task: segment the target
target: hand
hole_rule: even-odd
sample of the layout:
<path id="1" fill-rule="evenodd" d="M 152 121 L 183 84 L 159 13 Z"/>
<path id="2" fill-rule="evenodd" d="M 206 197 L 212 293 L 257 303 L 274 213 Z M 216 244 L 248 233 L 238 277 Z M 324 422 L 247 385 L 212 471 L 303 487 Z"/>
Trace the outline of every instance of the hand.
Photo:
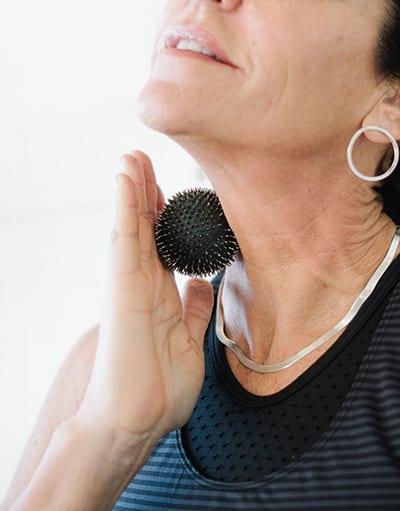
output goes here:
<path id="1" fill-rule="evenodd" d="M 115 223 L 112 236 L 108 275 L 102 313 L 97 351 L 90 383 L 79 413 L 98 427 L 112 428 L 133 435 L 148 435 L 156 442 L 166 433 L 183 425 L 188 419 L 193 409 L 201 387 L 204 374 L 203 339 L 210 317 L 213 300 L 212 288 L 208 282 L 197 279 L 189 280 L 182 302 L 172 273 L 165 269 L 159 260 L 154 239 L 154 222 L 163 202 L 162 195 L 156 183 L 151 161 L 142 153 L 137 151 L 122 158 L 123 172 L 117 176 L 117 198 Z"/>

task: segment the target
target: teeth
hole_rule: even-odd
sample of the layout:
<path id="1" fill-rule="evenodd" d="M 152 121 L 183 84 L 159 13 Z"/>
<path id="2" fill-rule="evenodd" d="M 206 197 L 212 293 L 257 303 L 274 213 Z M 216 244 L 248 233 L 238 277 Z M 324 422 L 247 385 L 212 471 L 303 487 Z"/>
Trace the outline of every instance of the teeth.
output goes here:
<path id="1" fill-rule="evenodd" d="M 184 39 L 178 43 L 177 48 L 177 49 L 182 50 L 186 50 L 204 54 L 204 55 L 220 60 L 215 54 L 208 49 L 209 48 L 204 47 L 197 42 L 192 40 Z"/>

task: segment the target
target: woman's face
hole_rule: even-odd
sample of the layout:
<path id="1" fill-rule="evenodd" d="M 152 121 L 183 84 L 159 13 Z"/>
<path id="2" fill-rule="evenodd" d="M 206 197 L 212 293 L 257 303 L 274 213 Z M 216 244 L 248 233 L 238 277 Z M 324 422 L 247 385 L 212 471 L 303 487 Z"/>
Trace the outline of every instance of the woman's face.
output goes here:
<path id="1" fill-rule="evenodd" d="M 384 18 L 385 1 L 371 0 L 169 0 L 164 9 L 148 82 L 138 100 L 138 111 L 144 123 L 179 140 L 215 141 L 222 144 L 248 148 L 259 146 L 278 151 L 328 145 L 336 138 L 346 136 L 358 127 L 365 116 L 382 95 L 382 87 L 375 72 L 375 51 L 380 27 Z"/>

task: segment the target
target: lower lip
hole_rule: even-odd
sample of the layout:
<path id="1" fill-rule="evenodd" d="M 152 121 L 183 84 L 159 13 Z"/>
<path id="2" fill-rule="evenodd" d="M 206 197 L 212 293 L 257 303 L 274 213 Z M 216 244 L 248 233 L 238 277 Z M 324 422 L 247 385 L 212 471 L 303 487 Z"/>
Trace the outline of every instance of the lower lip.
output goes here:
<path id="1" fill-rule="evenodd" d="M 179 50 L 175 48 L 171 48 L 163 50 L 163 53 L 165 53 L 169 55 L 185 57 L 188 57 L 206 62 L 211 63 L 218 65 L 222 65 L 226 66 L 229 65 L 223 62 L 219 61 L 218 61 L 213 58 L 201 53 L 194 52 L 189 50 Z"/>

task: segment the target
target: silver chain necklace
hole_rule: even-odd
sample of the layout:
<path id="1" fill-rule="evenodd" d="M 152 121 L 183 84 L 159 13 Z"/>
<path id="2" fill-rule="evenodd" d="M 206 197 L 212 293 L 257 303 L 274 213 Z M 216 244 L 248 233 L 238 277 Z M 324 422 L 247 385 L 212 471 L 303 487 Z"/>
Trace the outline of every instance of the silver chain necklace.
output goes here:
<path id="1" fill-rule="evenodd" d="M 244 366 L 258 373 L 274 373 L 288 368 L 324 344 L 335 336 L 351 322 L 359 311 L 361 307 L 372 293 L 381 278 L 394 259 L 400 242 L 400 227 L 397 227 L 390 246 L 383 260 L 370 279 L 365 287 L 358 296 L 345 316 L 331 329 L 309 345 L 292 356 L 282 362 L 273 364 L 259 364 L 247 357 L 241 347 L 234 341 L 228 338 L 224 331 L 224 319 L 221 301 L 223 283 L 222 279 L 218 292 L 216 311 L 216 333 L 217 337 L 226 347 L 232 351 Z"/>

